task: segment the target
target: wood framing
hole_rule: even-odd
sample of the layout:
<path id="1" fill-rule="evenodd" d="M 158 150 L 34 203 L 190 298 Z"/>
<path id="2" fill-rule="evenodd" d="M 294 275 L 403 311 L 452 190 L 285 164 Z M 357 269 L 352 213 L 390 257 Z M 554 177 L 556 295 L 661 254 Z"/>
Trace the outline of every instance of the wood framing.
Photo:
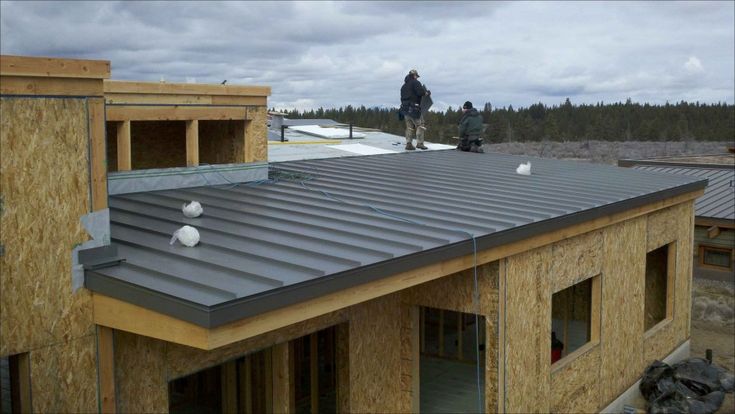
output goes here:
<path id="1" fill-rule="evenodd" d="M 128 303 L 98 294 L 93 294 L 95 323 L 126 331 L 203 349 L 213 349 L 261 334 L 278 328 L 302 321 L 448 275 L 472 267 L 474 260 L 473 254 L 404 272 L 396 275 L 355 287 L 228 324 L 211 330 Z M 624 212 L 571 226 L 556 232 L 543 234 L 521 241 L 478 252 L 476 261 L 480 265 L 630 219 L 661 209 L 695 199 L 704 192 L 700 190 L 657 202 Z"/>
<path id="2" fill-rule="evenodd" d="M 186 152 L 187 166 L 199 166 L 199 120 L 192 120 L 190 121 L 186 121 Z"/>
<path id="3" fill-rule="evenodd" d="M 114 334 L 113 329 L 102 326 L 97 326 L 97 359 L 98 371 L 99 393 L 99 409 L 101 413 L 117 413 L 116 401 L 114 359 Z"/>
<path id="4" fill-rule="evenodd" d="M 90 152 L 92 199 L 92 210 L 106 209 L 108 205 L 107 196 L 107 176 L 105 142 L 106 138 L 105 127 L 105 110 L 103 98 L 89 98 L 88 103 L 90 144 Z"/>
<path id="5" fill-rule="evenodd" d="M 55 58 L 2 55 L 0 58 L 0 71 L 3 75 L 24 76 L 36 76 L 60 78 L 80 78 L 101 79 L 110 77 L 110 62 L 103 60 L 93 60 L 63 59 Z"/>
<path id="6" fill-rule="evenodd" d="M 124 121 L 128 120 L 141 121 L 178 121 L 201 120 L 244 120 L 248 119 L 248 107 L 200 106 L 111 106 L 107 105 L 107 121 Z"/>
<path id="7" fill-rule="evenodd" d="M 118 171 L 128 171 L 132 169 L 131 139 L 131 125 L 130 121 L 118 122 L 117 129 L 117 167 Z"/>
<path id="8" fill-rule="evenodd" d="M 271 87 L 263 86 L 215 85 L 207 84 L 170 83 L 162 82 L 141 82 L 121 81 L 107 80 L 104 85 L 104 91 L 109 100 L 117 99 L 117 103 L 126 103 L 137 102 L 136 99 L 141 95 L 190 95 L 233 96 L 237 97 L 244 96 L 268 97 L 271 92 Z M 205 101 L 201 103 L 211 103 Z"/>

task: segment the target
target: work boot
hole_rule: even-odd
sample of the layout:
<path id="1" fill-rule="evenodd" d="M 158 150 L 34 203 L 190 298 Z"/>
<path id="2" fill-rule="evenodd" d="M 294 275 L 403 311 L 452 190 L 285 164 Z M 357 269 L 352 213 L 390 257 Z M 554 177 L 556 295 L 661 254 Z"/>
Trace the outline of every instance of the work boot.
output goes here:
<path id="1" fill-rule="evenodd" d="M 416 148 L 423 150 L 427 150 L 429 148 L 427 147 L 422 143 L 418 143 L 416 146 Z"/>
<path id="2" fill-rule="evenodd" d="M 406 144 L 405 149 L 411 151 L 411 150 L 415 150 L 415 148 L 411 142 L 410 142 Z"/>

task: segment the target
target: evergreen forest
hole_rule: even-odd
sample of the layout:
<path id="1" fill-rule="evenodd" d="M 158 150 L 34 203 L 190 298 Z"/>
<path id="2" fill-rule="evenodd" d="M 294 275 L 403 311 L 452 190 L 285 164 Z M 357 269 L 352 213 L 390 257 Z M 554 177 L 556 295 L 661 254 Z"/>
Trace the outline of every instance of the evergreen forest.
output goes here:
<path id="1" fill-rule="evenodd" d="M 485 138 L 488 143 L 510 142 L 602 140 L 611 141 L 735 141 L 735 106 L 723 103 L 709 104 L 681 102 L 674 104 L 657 105 L 634 103 L 629 99 L 624 103 L 574 105 L 568 98 L 560 105 L 547 106 L 542 103 L 516 108 L 512 106 L 498 108 L 487 102 L 481 108 L 476 105 L 486 125 Z M 404 122 L 398 119 L 397 108 L 378 108 L 354 107 L 349 105 L 343 108 L 300 111 L 288 111 L 286 117 L 293 119 L 305 118 L 328 119 L 361 127 L 380 129 L 385 132 L 401 136 L 404 134 Z M 454 109 L 450 107 L 444 112 L 429 112 L 426 117 L 427 131 L 427 141 L 456 144 L 457 126 L 462 114 L 461 108 Z"/>

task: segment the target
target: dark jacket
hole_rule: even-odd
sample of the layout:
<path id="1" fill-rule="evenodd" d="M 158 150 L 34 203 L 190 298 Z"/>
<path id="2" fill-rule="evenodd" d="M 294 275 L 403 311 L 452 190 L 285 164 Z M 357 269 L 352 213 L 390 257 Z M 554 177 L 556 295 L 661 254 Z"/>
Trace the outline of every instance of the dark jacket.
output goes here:
<path id="1" fill-rule="evenodd" d="M 423 85 L 416 79 L 409 75 L 407 75 L 404 80 L 404 84 L 401 88 L 401 107 L 405 109 L 409 107 L 412 104 L 419 105 L 421 101 L 421 97 L 427 93 Z"/>
<path id="2" fill-rule="evenodd" d="M 464 113 L 459 123 L 459 135 L 460 139 L 470 137 L 477 137 L 483 134 L 484 130 L 483 120 L 479 112 L 474 107 L 468 111 Z"/>

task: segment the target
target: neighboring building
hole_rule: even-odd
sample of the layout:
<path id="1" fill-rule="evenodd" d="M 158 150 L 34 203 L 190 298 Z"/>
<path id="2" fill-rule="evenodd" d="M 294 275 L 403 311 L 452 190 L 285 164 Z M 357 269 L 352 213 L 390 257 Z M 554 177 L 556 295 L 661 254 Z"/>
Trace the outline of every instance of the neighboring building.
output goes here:
<path id="1" fill-rule="evenodd" d="M 613 167 L 534 158 L 531 177 L 515 174 L 524 157 L 442 150 L 267 163 L 266 87 L 168 85 L 108 82 L 109 62 L 10 57 L 0 57 L 0 128 L 2 193 L 0 355 L 8 358 L 12 408 L 42 412 L 415 412 L 422 411 L 585 412 L 602 410 L 637 382 L 649 362 L 688 354 L 694 200 L 704 192 L 705 180 Z M 195 248 L 170 243 L 172 233 L 186 223 L 197 228 L 202 239 Z M 191 200 L 201 201 L 205 213 L 196 219 L 182 216 L 181 205 Z"/>
<path id="2" fill-rule="evenodd" d="M 735 154 L 725 152 L 725 154 L 670 157 L 641 160 L 620 160 L 618 165 L 647 171 L 683 175 L 708 179 L 708 185 L 703 196 L 695 202 L 694 258 L 693 276 L 708 279 L 735 282 Z"/>

